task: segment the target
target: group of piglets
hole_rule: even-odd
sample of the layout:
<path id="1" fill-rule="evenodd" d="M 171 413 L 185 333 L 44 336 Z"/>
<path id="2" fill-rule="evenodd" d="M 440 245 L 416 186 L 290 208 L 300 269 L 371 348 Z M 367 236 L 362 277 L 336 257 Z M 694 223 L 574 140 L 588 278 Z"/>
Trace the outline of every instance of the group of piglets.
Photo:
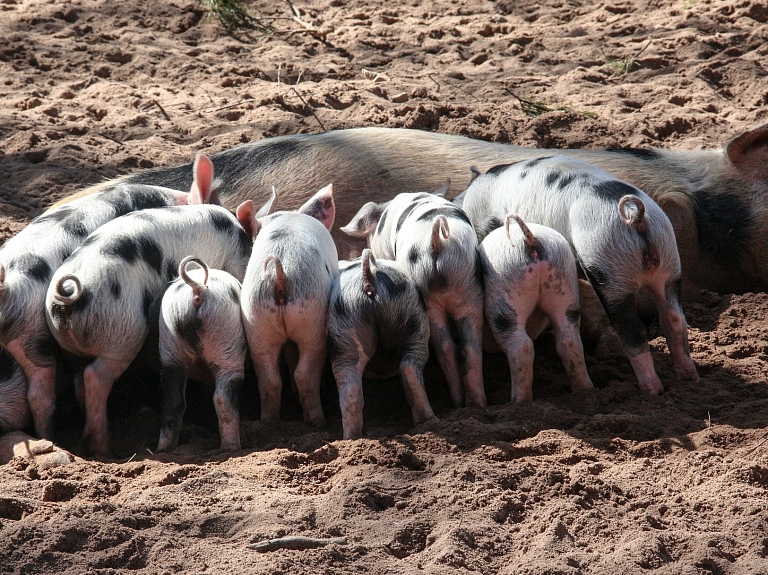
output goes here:
<path id="1" fill-rule="evenodd" d="M 366 203 L 341 231 L 368 241 L 369 248 L 355 261 L 339 262 L 330 231 L 336 217 L 331 185 L 318 192 L 295 212 L 277 211 L 277 193 L 258 211 L 249 199 L 231 213 L 219 205 L 212 162 L 200 154 L 194 164 L 194 182 L 189 194 L 155 186 L 129 184 L 81 198 L 42 214 L 0 250 L 0 391 L 0 432 L 21 428 L 33 421 L 38 437 L 50 436 L 54 409 L 57 355 L 75 358 L 83 368 L 75 374 L 75 391 L 86 412 L 85 445 L 92 454 L 110 453 L 106 405 L 113 383 L 141 353 L 154 322 L 159 325 L 161 380 L 164 401 L 159 452 L 176 448 L 183 417 L 187 377 L 206 373 L 215 380 L 214 400 L 223 450 L 240 450 L 238 402 L 248 352 L 256 370 L 263 420 L 278 420 L 282 386 L 279 358 L 284 355 L 308 423 L 321 427 L 320 374 L 329 355 L 340 398 L 344 439 L 363 435 L 363 372 L 377 351 L 394 357 L 416 423 L 435 417 L 424 388 L 423 371 L 431 347 L 444 373 L 454 405 L 487 406 L 482 377 L 483 317 L 510 362 L 513 401 L 532 400 L 533 340 L 550 325 L 554 330 L 557 348 L 574 389 L 592 389 L 580 338 L 579 269 L 592 284 L 619 336 L 642 387 L 654 395 L 664 390 L 652 363 L 644 326 L 635 309 L 635 294 L 644 286 L 653 294 L 678 376 L 697 380 L 687 341 L 687 329 L 679 301 L 681 267 L 670 221 L 648 195 L 591 165 L 565 156 L 531 160 L 474 173 L 468 189 L 452 202 L 443 197 L 447 187 L 434 193 L 402 193 L 386 203 Z"/>

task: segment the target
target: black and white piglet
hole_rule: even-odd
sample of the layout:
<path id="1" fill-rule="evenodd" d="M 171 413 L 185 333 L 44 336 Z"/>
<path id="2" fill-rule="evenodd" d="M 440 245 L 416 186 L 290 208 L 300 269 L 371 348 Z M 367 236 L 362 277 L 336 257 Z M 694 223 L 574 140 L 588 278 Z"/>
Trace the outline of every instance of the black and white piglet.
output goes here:
<path id="1" fill-rule="evenodd" d="M 157 452 L 169 451 L 177 446 L 185 407 L 186 382 L 196 363 L 200 363 L 211 372 L 215 380 L 214 404 L 218 418 L 222 450 L 240 450 L 239 417 L 239 396 L 244 376 L 244 369 L 247 347 L 240 311 L 241 284 L 235 277 L 221 270 L 211 269 L 200 259 L 189 255 L 179 265 L 179 277 L 168 287 L 161 301 L 159 328 L 159 342 L 162 371 L 161 376 L 164 400 L 163 419 Z M 191 264 L 196 264 L 200 269 L 187 269 Z"/>
<path id="2" fill-rule="evenodd" d="M 186 193 L 160 187 L 136 184 L 121 184 L 110 190 L 76 199 L 67 204 L 50 210 L 33 220 L 26 228 L 7 242 L 0 252 L 0 345 L 8 351 L 19 364 L 28 381 L 28 401 L 33 414 L 36 432 L 39 437 L 50 436 L 52 419 L 55 406 L 55 370 L 56 344 L 46 324 L 45 313 L 45 294 L 53 273 L 85 238 L 100 226 L 122 215 L 144 209 L 213 202 L 217 204 L 216 191 L 219 184 L 213 178 L 213 165 L 207 157 L 199 155 L 194 163 L 194 180 L 191 192 Z"/>
<path id="3" fill-rule="evenodd" d="M 281 350 L 289 340 L 297 345 L 299 356 L 295 368 L 291 365 L 303 410 L 304 421 L 316 426 L 324 425 L 324 416 L 320 401 L 320 380 L 327 353 L 327 315 L 331 286 L 338 273 L 338 255 L 330 232 L 335 216 L 332 188 L 329 184 L 294 212 L 277 212 L 267 217 L 252 220 L 251 227 L 256 230 L 252 253 L 243 284 L 241 300 L 242 316 L 250 352 L 257 376 L 261 402 L 261 419 L 279 421 L 282 384 L 278 363 Z"/>
<path id="4" fill-rule="evenodd" d="M 84 371 L 86 422 L 84 437 L 88 447 L 94 453 L 107 453 L 109 444 L 106 405 L 114 380 L 121 375 L 137 355 L 148 333 L 153 305 L 176 275 L 182 258 L 193 252 L 210 265 L 241 279 L 244 275 L 251 249 L 251 238 L 230 212 L 220 206 L 198 205 L 148 210 L 123 216 L 99 228 L 70 256 L 54 274 L 47 293 L 45 308 L 51 331 L 61 347 L 77 356 L 92 359 Z"/>
<path id="5" fill-rule="evenodd" d="M 520 217 L 509 213 L 503 226 L 488 234 L 478 248 L 483 268 L 485 292 L 485 313 L 490 328 L 498 344 L 507 356 L 510 368 L 512 388 L 511 401 L 521 402 L 532 399 L 534 350 L 533 341 L 544 326 L 544 317 L 550 321 L 556 337 L 556 348 L 570 379 L 572 389 L 592 389 L 593 385 L 587 373 L 579 330 L 580 322 L 579 291 L 576 262 L 568 242 L 561 234 L 550 228 L 535 224 L 526 225 Z"/>
<path id="6" fill-rule="evenodd" d="M 567 157 L 551 157 L 524 161 L 505 166 L 498 166 L 474 178 L 467 189 L 454 201 L 462 206 L 475 226 L 481 239 L 490 231 L 502 225 L 507 213 L 515 213 L 524 219 L 554 228 L 567 239 L 575 253 L 578 262 L 601 301 L 622 343 L 642 387 L 651 394 L 661 394 L 663 387 L 655 371 L 647 340 L 646 330 L 635 309 L 636 294 L 643 286 L 649 289 L 658 307 L 661 326 L 667 340 L 676 373 L 681 378 L 698 381 L 696 369 L 690 355 L 686 322 L 680 305 L 681 267 L 674 232 L 669 219 L 659 206 L 644 192 L 617 179 L 607 172 L 583 161 Z"/>
<path id="7" fill-rule="evenodd" d="M 341 264 L 341 270 L 333 285 L 331 296 L 328 327 L 332 367 L 337 384 L 342 415 L 344 440 L 362 437 L 363 419 L 363 404 L 362 377 L 367 364 L 377 350 L 382 349 L 398 357 L 401 380 L 412 411 L 414 422 L 419 423 L 434 417 L 424 386 L 423 372 L 428 356 L 429 331 L 426 307 L 417 286 L 399 263 L 382 259 L 375 260 L 370 249 L 364 249 L 361 259 Z"/>
<path id="8" fill-rule="evenodd" d="M 486 407 L 486 401 L 482 375 L 482 351 L 483 303 L 482 276 L 476 254 L 477 238 L 469 219 L 465 213 L 440 195 L 445 190 L 439 190 L 436 194 L 420 193 L 403 193 L 386 203 L 369 202 L 362 207 L 349 224 L 340 230 L 351 236 L 367 239 L 375 258 L 394 260 L 402 265 L 419 288 L 426 303 L 433 348 L 447 380 L 454 406 L 462 406 L 466 393 L 466 404 Z M 458 333 L 458 341 L 454 342 L 450 327 L 451 320 L 455 323 Z"/>

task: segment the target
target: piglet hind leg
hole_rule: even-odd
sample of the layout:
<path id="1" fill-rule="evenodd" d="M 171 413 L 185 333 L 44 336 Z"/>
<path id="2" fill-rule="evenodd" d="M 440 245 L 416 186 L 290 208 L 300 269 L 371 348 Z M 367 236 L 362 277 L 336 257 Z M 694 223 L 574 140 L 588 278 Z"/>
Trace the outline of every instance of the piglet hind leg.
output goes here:
<path id="1" fill-rule="evenodd" d="M 40 438 L 51 438 L 53 431 L 53 418 L 55 410 L 55 398 L 56 378 L 55 355 L 43 357 L 39 354 L 31 354 L 27 352 L 31 348 L 40 348 L 42 343 L 55 349 L 55 344 L 52 340 L 39 343 L 28 337 L 24 336 L 11 342 L 6 347 L 7 351 L 17 362 L 21 368 L 28 382 L 27 399 L 33 418 L 36 435 Z"/>
<path id="2" fill-rule="evenodd" d="M 629 294 L 618 298 L 610 299 L 601 297 L 612 325 L 616 331 L 641 386 L 645 391 L 652 395 L 660 395 L 663 391 L 663 386 L 655 370 L 647 339 L 646 329 L 635 308 L 635 294 Z"/>
<path id="3" fill-rule="evenodd" d="M 424 362 L 415 359 L 406 354 L 400 362 L 399 370 L 401 375 L 401 379 L 406 396 L 412 410 L 413 421 L 417 424 L 426 421 L 435 417 L 426 393 L 423 376 Z"/>
<path id="4" fill-rule="evenodd" d="M 364 401 L 362 385 L 362 378 L 364 370 L 369 358 L 362 357 L 356 365 L 345 361 L 334 361 L 332 367 L 337 386 L 342 417 L 343 431 L 343 439 L 357 439 L 363 436 L 363 415 Z"/>
<path id="5" fill-rule="evenodd" d="M 460 341 L 459 348 L 466 403 L 467 406 L 487 407 L 487 402 L 483 382 L 482 359 L 483 308 L 481 304 L 478 309 L 462 317 L 457 317 Z"/>
<path id="6" fill-rule="evenodd" d="M 430 337 L 433 348 L 448 384 L 451 397 L 454 407 L 462 407 L 464 399 L 463 386 L 460 375 L 460 369 L 457 354 L 457 349 L 451 335 L 445 309 L 429 305 L 427 310 L 430 327 Z"/>
<path id="7" fill-rule="evenodd" d="M 578 309 L 571 308 L 562 313 L 550 317 L 555 335 L 557 352 L 569 377 L 572 391 L 581 390 L 593 390 L 594 386 L 588 374 L 585 363 L 583 347 L 579 331 L 580 323 Z"/>
<path id="8" fill-rule="evenodd" d="M 107 412 L 107 401 L 114 382 L 128 367 L 133 359 L 119 359 L 100 356 L 87 366 L 84 373 L 85 394 L 86 422 L 83 438 L 89 453 L 94 455 L 109 456 L 109 436 Z"/>
<path id="9" fill-rule="evenodd" d="M 656 288 L 652 289 L 658 308 L 661 327 L 667 341 L 675 370 L 676 375 L 679 379 L 700 382 L 699 377 L 694 363 L 691 357 L 688 336 L 687 324 L 674 287 L 668 285 L 668 289 Z"/>
<path id="10" fill-rule="evenodd" d="M 282 380 L 279 367 L 279 360 L 280 352 L 283 341 L 268 343 L 264 341 L 261 345 L 251 346 L 251 355 L 256 373 L 261 405 L 261 419 L 265 421 L 280 421 L 281 394 L 282 390 Z"/>
<path id="11" fill-rule="evenodd" d="M 186 384 L 191 366 L 169 365 L 163 367 L 161 374 L 161 383 L 163 395 L 163 413 L 160 436 L 157 448 L 158 452 L 171 451 L 177 447 L 184 414 L 186 407 L 185 396 Z"/>
<path id="12" fill-rule="evenodd" d="M 294 376 L 303 410 L 304 421 L 315 427 L 325 427 L 325 419 L 320 400 L 320 391 L 321 377 L 327 354 L 326 343 L 326 335 L 323 330 L 308 330 L 303 335 L 309 336 L 296 342 L 299 349 L 299 361 L 294 372 Z"/>
<path id="13" fill-rule="evenodd" d="M 227 372 L 217 373 L 213 400 L 218 419 L 221 439 L 221 449 L 225 451 L 237 451 L 241 450 L 240 431 L 239 399 L 244 377 L 243 371 L 237 372 Z"/>

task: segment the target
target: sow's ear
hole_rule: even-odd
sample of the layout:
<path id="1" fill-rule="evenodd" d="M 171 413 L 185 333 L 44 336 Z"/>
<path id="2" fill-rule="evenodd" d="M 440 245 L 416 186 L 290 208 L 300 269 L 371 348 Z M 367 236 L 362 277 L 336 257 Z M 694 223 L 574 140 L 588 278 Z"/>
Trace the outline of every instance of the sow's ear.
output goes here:
<path id="1" fill-rule="evenodd" d="M 250 238 L 254 240 L 261 228 L 261 225 L 256 217 L 255 208 L 254 204 L 252 200 L 246 200 L 236 208 L 236 217 Z"/>
<path id="2" fill-rule="evenodd" d="M 195 159 L 193 166 L 193 181 L 190 192 L 189 204 L 213 204 L 220 205 L 218 194 L 218 189 L 222 183 L 219 179 L 214 180 L 214 167 L 212 161 L 206 156 L 202 154 L 198 154 Z"/>
<path id="3" fill-rule="evenodd" d="M 754 129 L 741 134 L 729 142 L 726 146 L 726 153 L 730 161 L 736 165 L 744 164 L 749 167 L 766 170 L 768 165 L 768 122 Z"/>
<path id="4" fill-rule="evenodd" d="M 298 209 L 298 213 L 306 214 L 317 219 L 330 231 L 335 219 L 335 205 L 332 194 L 333 190 L 332 184 L 330 184 L 319 191 Z"/>
<path id="5" fill-rule="evenodd" d="M 445 198 L 446 194 L 450 189 L 451 182 L 450 178 L 447 178 L 446 182 L 439 188 L 432 192 L 432 196 L 433 195 L 440 197 Z"/>
<path id="6" fill-rule="evenodd" d="M 368 202 L 363 206 L 348 224 L 340 229 L 344 233 L 352 237 L 361 238 L 366 238 L 374 232 L 377 226 L 385 207 L 388 204 L 378 204 L 374 202 Z"/>

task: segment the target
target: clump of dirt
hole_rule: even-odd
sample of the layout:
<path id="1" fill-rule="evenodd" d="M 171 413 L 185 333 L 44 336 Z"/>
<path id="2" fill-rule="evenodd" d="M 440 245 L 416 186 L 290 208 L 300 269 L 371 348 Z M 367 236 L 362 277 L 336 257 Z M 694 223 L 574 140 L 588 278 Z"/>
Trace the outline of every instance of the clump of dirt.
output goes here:
<path id="1" fill-rule="evenodd" d="M 684 305 L 701 384 L 676 382 L 665 343 L 652 324 L 652 354 L 667 392 L 652 398 L 639 391 L 628 360 L 610 333 L 588 348 L 588 370 L 598 389 L 589 394 L 571 394 L 550 335 L 537 341 L 533 404 L 509 405 L 509 373 L 502 355 L 484 356 L 489 409 L 453 409 L 436 363 L 427 367 L 428 393 L 439 418 L 413 428 L 403 392 L 397 380 L 366 381 L 365 439 L 342 442 L 338 399 L 329 376 L 322 395 L 330 426 L 318 431 L 302 425 L 299 405 L 285 389 L 282 424 L 259 422 L 257 390 L 247 385 L 242 401 L 243 452 L 221 454 L 210 387 L 190 384 L 182 445 L 171 454 L 152 455 L 159 429 L 159 389 L 151 376 L 118 384 L 109 402 L 115 461 L 82 460 L 57 468 L 20 457 L 0 468 L 0 572 L 287 573 L 427 572 L 436 573 L 695 573 L 768 572 L 768 411 L 767 294 L 724 295 L 702 292 Z M 189 161 L 197 150 L 217 151 L 270 136 L 372 125 L 425 129 L 532 146 L 563 147 L 657 146 L 690 149 L 716 147 L 735 134 L 768 120 L 768 12 L 758 0 L 615 1 L 579 2 L 432 0 L 426 2 L 319 0 L 295 3 L 309 29 L 291 19 L 287 4 L 258 2 L 251 5 L 275 32 L 226 32 L 194 2 L 0 0 L 4 23 L 0 36 L 0 242 L 8 239 L 55 200 L 103 179 L 142 169 Z M 287 535 L 347 538 L 347 543 L 314 550 L 257 553 L 246 544 Z M 61 445 L 77 453 L 83 419 L 71 392 L 64 390 L 57 419 Z"/>

